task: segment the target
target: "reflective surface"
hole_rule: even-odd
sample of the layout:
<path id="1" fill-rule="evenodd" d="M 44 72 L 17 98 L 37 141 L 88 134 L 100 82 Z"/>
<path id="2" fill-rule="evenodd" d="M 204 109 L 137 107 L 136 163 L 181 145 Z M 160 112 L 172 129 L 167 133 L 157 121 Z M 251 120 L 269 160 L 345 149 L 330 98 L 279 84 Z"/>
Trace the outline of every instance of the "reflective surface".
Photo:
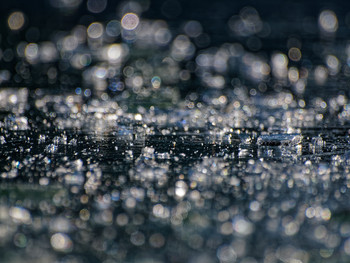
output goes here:
<path id="1" fill-rule="evenodd" d="M 0 262 L 237 262 L 246 263 L 269 262 L 348 262 L 350 258 L 349 180 L 350 162 L 350 113 L 348 84 L 349 72 L 349 45 L 346 39 L 350 18 L 341 4 L 296 7 L 291 14 L 270 16 L 277 7 L 270 3 L 247 6 L 191 3 L 187 9 L 182 1 L 125 2 L 117 5 L 106 0 L 72 1 L 52 0 L 39 10 L 21 7 L 21 2 L 3 3 L 5 29 L 1 30 L 0 112 Z M 40 19 L 44 19 L 55 13 L 58 21 L 46 24 L 37 24 Z M 32 15 L 41 10 L 47 11 L 39 16 Z M 288 2 L 282 10 L 294 5 Z M 201 14 L 194 12 L 196 5 Z"/>

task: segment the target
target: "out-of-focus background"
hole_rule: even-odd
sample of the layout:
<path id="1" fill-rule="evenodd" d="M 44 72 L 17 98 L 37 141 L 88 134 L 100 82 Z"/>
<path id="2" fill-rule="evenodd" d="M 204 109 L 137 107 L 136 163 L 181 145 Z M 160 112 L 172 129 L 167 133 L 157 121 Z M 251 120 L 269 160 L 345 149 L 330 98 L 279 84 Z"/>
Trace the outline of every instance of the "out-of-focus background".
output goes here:
<path id="1" fill-rule="evenodd" d="M 1 14 L 1 58 L 0 63 L 1 69 L 0 86 L 26 86 L 32 88 L 46 88 L 71 90 L 79 86 L 112 93 L 114 88 L 107 89 L 116 82 L 125 85 L 123 70 L 138 56 L 150 61 L 156 69 L 162 60 L 167 57 L 179 64 L 183 77 L 178 79 L 164 79 L 163 84 L 176 84 L 182 95 L 187 95 L 189 91 L 215 86 L 222 88 L 233 88 L 232 79 L 236 77 L 250 88 L 265 90 L 280 90 L 280 85 L 291 90 L 296 94 L 304 95 L 302 82 L 297 88 L 292 88 L 296 77 L 290 77 L 298 74 L 298 79 L 308 80 L 309 90 L 324 92 L 324 85 L 343 90 L 349 70 L 347 64 L 348 57 L 347 38 L 350 28 L 349 4 L 344 1 L 286 1 L 281 3 L 274 1 L 218 1 L 183 1 L 179 0 L 153 1 L 62 0 L 36 1 L 29 4 L 25 1 L 2 1 L 0 10 Z M 128 20 L 135 28 L 129 28 L 121 23 L 123 16 L 128 12 L 136 15 Z M 285 70 L 277 69 L 285 58 L 289 70 L 285 82 L 281 76 Z M 223 58 L 212 62 L 206 58 L 215 55 Z M 109 69 L 113 72 L 101 76 L 101 71 Z M 204 81 L 203 71 L 212 73 Z M 225 47 L 220 49 L 225 43 L 229 54 L 224 52 Z M 143 76 L 145 83 L 149 83 L 147 76 Z M 313 88 L 315 80 L 319 88 Z M 220 68 L 219 63 L 226 66 Z M 98 70 L 100 76 L 95 76 Z M 246 59 L 241 60 L 246 55 Z"/>

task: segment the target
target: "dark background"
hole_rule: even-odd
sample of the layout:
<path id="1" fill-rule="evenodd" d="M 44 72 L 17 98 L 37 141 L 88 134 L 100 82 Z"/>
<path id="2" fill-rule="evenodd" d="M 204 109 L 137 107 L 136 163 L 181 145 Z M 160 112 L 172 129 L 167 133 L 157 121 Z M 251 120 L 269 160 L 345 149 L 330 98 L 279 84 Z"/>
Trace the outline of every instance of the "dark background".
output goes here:
<path id="1" fill-rule="evenodd" d="M 157 0 L 139 0 L 141 4 L 148 3 L 148 9 L 141 14 L 142 19 L 161 19 L 167 22 L 172 33 L 173 37 L 183 32 L 182 25 L 189 20 L 198 20 L 203 27 L 203 32 L 210 36 L 210 42 L 207 47 L 217 47 L 226 42 L 239 42 L 250 52 L 258 52 L 268 58 L 275 51 L 287 53 L 289 48 L 287 44 L 290 37 L 295 37 L 302 43 L 303 63 L 310 64 L 322 63 L 323 57 L 318 51 L 328 45 L 337 50 L 338 45 L 344 47 L 350 35 L 350 1 L 233 1 L 169 0 L 165 1 Z M 121 20 L 120 7 L 128 1 L 115 1 L 109 0 L 107 6 L 103 12 L 96 14 L 89 12 L 87 8 L 87 1 L 83 1 L 77 9 L 68 11 L 53 7 L 49 0 L 28 1 L 24 0 L 13 0 L 9 1 L 0 1 L 0 46 L 2 50 L 14 48 L 21 41 L 34 42 L 51 41 L 55 42 L 54 36 L 59 32 L 68 32 L 77 25 L 81 24 L 87 26 L 95 21 L 106 22 L 114 19 Z M 262 21 L 270 26 L 270 33 L 266 36 L 260 38 L 261 46 L 259 50 L 250 50 L 247 44 L 247 37 L 237 36 L 229 29 L 228 22 L 233 15 L 238 15 L 241 9 L 247 6 L 254 7 L 258 12 Z M 338 18 L 339 27 L 334 38 L 330 40 L 321 38 L 317 24 L 319 13 L 326 9 L 333 10 Z M 0 86 L 25 86 L 30 88 L 45 87 L 49 86 L 45 81 L 41 81 L 42 68 L 34 66 L 31 72 L 33 78 L 24 83 L 10 81 L 0 84 Z M 15 10 L 21 10 L 26 16 L 26 24 L 20 32 L 11 32 L 7 24 L 8 15 Z M 58 83 L 49 85 L 62 89 L 71 90 L 81 85 L 81 71 L 70 70 L 64 73 L 69 75 L 70 80 L 66 83 Z M 12 72 L 18 62 L 15 58 L 11 63 L 0 61 L 0 69 L 6 69 Z M 343 84 L 344 79 L 340 77 L 330 83 L 337 89 Z M 27 31 L 36 28 L 39 33 L 28 38 Z M 171 10 L 170 14 L 165 12 L 164 9 Z M 124 41 L 119 38 L 117 42 Z M 200 47 L 195 52 L 200 52 Z"/>
<path id="2" fill-rule="evenodd" d="M 162 10 L 167 1 L 155 0 L 150 0 L 148 10 L 142 14 L 142 18 L 159 19 L 164 19 L 175 28 L 187 20 L 198 20 L 203 25 L 204 31 L 208 33 L 214 43 L 234 40 L 234 36 L 228 34 L 227 21 L 233 15 L 238 14 L 241 9 L 246 6 L 250 6 L 256 8 L 260 15 L 263 21 L 270 23 L 271 29 L 271 38 L 282 38 L 289 34 L 302 34 L 303 21 L 306 18 L 314 19 L 316 23 L 318 15 L 323 9 L 332 9 L 336 14 L 339 21 L 339 32 L 341 35 L 350 24 L 350 2 L 346 1 L 232 1 L 228 0 L 224 1 L 178 0 L 181 10 L 174 15 L 170 16 L 163 13 Z M 38 0 L 32 1 L 20 0 L 0 1 L 0 28 L 3 39 L 8 35 L 9 31 L 7 24 L 8 15 L 15 10 L 20 10 L 25 13 L 31 26 L 40 28 L 40 41 L 47 40 L 51 35 L 53 30 L 70 30 L 75 24 L 87 24 L 93 21 L 106 21 L 113 18 L 121 19 L 117 14 L 117 9 L 123 1 L 109 1 L 106 9 L 102 12 L 98 14 L 93 14 L 88 11 L 86 5 L 86 0 L 81 3 L 77 10 L 68 14 L 52 6 L 48 0 Z M 171 1 L 170 7 L 175 1 Z M 7 42 L 3 40 L 2 45 Z"/>

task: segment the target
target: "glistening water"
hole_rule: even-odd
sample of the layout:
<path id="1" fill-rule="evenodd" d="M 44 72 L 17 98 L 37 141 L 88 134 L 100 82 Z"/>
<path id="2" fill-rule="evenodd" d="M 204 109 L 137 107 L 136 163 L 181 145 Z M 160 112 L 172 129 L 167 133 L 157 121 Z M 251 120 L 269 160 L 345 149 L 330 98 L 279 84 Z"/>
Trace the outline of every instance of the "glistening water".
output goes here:
<path id="1" fill-rule="evenodd" d="M 200 263 L 220 262 L 267 263 L 350 262 L 350 113 L 349 92 L 350 70 L 350 10 L 345 2 L 278 3 L 271 1 L 250 3 L 168 0 L 164 1 L 60 0 L 40 1 L 32 6 L 26 1 L 16 0 L 0 3 L 0 262 L 58 262 L 67 263 L 104 262 L 175 263 L 179 262 Z"/>

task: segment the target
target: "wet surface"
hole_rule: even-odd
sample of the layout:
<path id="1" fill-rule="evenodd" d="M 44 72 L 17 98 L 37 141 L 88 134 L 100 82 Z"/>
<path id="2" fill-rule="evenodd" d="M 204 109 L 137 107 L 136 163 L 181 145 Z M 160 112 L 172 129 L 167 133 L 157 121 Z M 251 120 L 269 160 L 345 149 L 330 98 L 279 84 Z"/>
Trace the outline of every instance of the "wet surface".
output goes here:
<path id="1" fill-rule="evenodd" d="M 259 113 L 246 117 L 256 106 L 252 99 L 247 98 L 244 105 L 250 109 L 237 108 L 229 110 L 230 103 L 220 108 L 207 105 L 191 109 L 187 107 L 162 110 L 153 107 L 140 113 L 125 112 L 114 99 L 85 101 L 78 95 L 25 96 L 27 89 L 2 89 L 3 95 L 19 97 L 14 104 L 10 100 L 2 106 L 1 137 L 1 248 L 4 261 L 28 260 L 44 262 L 58 260 L 77 262 L 100 262 L 106 260 L 125 262 L 262 262 L 266 260 L 312 262 L 324 259 L 344 262 L 349 258 L 348 243 L 350 223 L 348 219 L 349 201 L 349 129 L 346 123 L 336 125 L 333 120 L 315 121 L 309 109 L 294 107 L 275 114 L 271 107 L 259 106 Z M 277 125 L 268 125 L 271 120 L 259 117 L 267 114 L 273 116 Z M 301 121 L 288 117 L 300 115 Z"/>
<path id="2" fill-rule="evenodd" d="M 175 262 L 207 263 L 212 262 L 268 263 L 350 262 L 350 110 L 348 85 L 350 73 L 349 60 L 350 56 L 346 33 L 349 29 L 349 15 L 341 4 L 326 5 L 314 4 L 320 9 L 315 11 L 309 5 L 296 7 L 296 13 L 281 20 L 280 15 L 268 16 L 275 8 L 232 5 L 233 11 L 229 12 L 220 5 L 213 5 L 212 20 L 203 18 L 210 6 L 207 2 L 201 17 L 186 9 L 181 1 L 166 1 L 158 6 L 146 1 L 126 2 L 117 6 L 107 0 L 71 1 L 54 0 L 45 6 L 49 14 L 59 14 L 59 19 L 47 27 L 38 25 L 31 8 L 11 10 L 6 3 L 6 29 L 1 29 L 0 62 L 0 262 Z"/>

